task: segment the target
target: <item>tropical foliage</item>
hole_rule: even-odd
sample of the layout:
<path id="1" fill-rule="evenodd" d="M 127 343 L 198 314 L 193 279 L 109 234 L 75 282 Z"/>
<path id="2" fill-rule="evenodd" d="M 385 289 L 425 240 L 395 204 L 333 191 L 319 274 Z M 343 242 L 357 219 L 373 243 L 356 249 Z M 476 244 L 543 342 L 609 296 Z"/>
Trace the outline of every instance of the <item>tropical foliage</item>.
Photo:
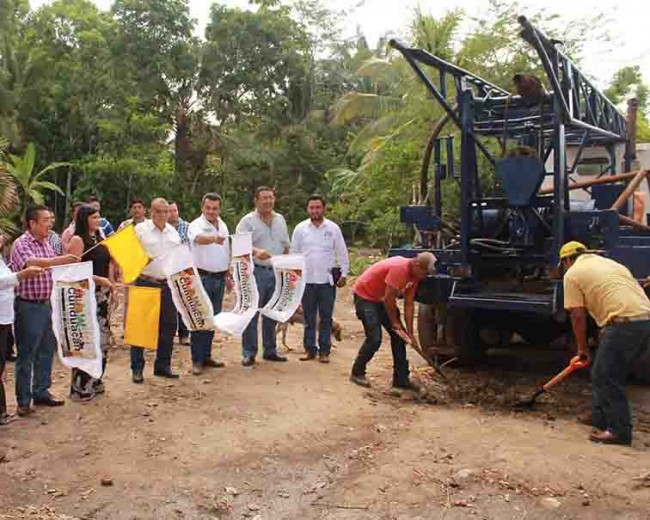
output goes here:
<path id="1" fill-rule="evenodd" d="M 31 10 L 28 0 L 0 0 L 0 136 L 4 136 L 0 173 L 0 212 L 17 220 L 27 203 L 44 201 L 54 207 L 61 222 L 71 200 L 97 195 L 108 218 L 116 223 L 124 218 L 130 198 L 163 196 L 177 200 L 186 219 L 196 215 L 201 195 L 209 190 L 223 193 L 225 218 L 231 223 L 250 208 L 253 188 L 263 183 L 277 187 L 278 207 L 293 225 L 304 216 L 304 201 L 309 194 L 320 190 L 333 202 L 332 210 L 347 232 L 379 247 L 405 238 L 398 217 L 398 205 L 420 198 L 418 184 L 434 130 L 454 131 L 401 56 L 390 50 L 385 39 L 370 45 L 362 33 L 343 39 L 340 28 L 346 14 L 330 10 L 319 0 L 256 0 L 245 10 L 214 2 L 203 35 L 198 35 L 186 0 L 114 0 L 109 11 L 100 11 L 91 0 L 57 0 L 37 9 Z M 490 0 L 488 12 L 479 19 L 460 9 L 435 17 L 418 10 L 400 39 L 458 64 L 508 89 L 514 71 L 536 72 L 538 65 L 519 36 L 515 15 L 523 10 L 512 1 Z M 602 37 L 598 19 L 568 20 L 526 8 L 527 14 L 564 42 L 566 50 L 579 59 L 591 39 Z M 611 83 L 611 95 L 620 103 L 633 92 L 645 100 L 641 76 L 636 69 L 620 71 Z M 443 189 L 452 209 L 458 191 L 452 182 Z"/>

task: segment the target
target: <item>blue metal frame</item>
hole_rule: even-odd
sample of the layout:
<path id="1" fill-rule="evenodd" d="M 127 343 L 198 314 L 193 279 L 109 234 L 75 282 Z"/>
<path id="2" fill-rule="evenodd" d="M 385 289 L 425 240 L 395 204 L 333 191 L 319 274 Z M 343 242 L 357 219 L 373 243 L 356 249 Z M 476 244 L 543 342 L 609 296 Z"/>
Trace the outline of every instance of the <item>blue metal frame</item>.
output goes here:
<path id="1" fill-rule="evenodd" d="M 557 263 L 559 250 L 564 241 L 576 239 L 611 250 L 617 258 L 629 259 L 638 278 L 650 274 L 649 264 L 633 251 L 635 247 L 645 253 L 650 244 L 630 245 L 633 238 L 644 234 L 619 228 L 617 211 L 571 211 L 568 185 L 576 171 L 586 147 L 603 146 L 610 161 L 602 175 L 617 174 L 615 147 L 622 142 L 626 145 L 625 168 L 628 172 L 633 154 L 628 140 L 626 119 L 615 107 L 547 36 L 522 16 L 518 20 L 522 28 L 520 36 L 534 48 L 545 72 L 550 91 L 534 101 L 514 95 L 474 74 L 420 49 L 410 48 L 394 40 L 389 44 L 401 53 L 423 83 L 460 131 L 460 236 L 457 244 L 434 252 L 439 258 L 439 269 L 454 277 L 453 291 L 446 277 L 443 286 L 433 278 L 426 282 L 438 288 L 431 293 L 439 294 L 444 286 L 449 288 L 451 305 L 498 308 L 555 314 L 561 307 L 556 300 L 562 296 L 555 288 L 558 284 L 552 281 L 553 290 L 543 298 L 518 295 L 495 296 L 486 288 L 480 290 L 483 273 L 501 265 L 505 269 L 533 270 L 541 267 L 548 273 Z M 544 173 L 553 178 L 553 196 L 533 196 L 528 206 L 522 206 L 520 196 L 516 205 L 506 196 L 484 196 L 479 177 L 479 153 L 497 169 L 504 160 L 490 150 L 505 149 L 504 139 L 523 144 L 532 143 L 544 165 L 553 152 L 553 169 Z M 435 201 L 428 212 L 402 211 L 403 222 L 417 225 L 420 230 L 438 232 L 442 223 L 441 180 L 454 177 L 453 141 L 451 137 L 440 137 L 433 147 Z M 566 147 L 577 146 L 576 157 L 569 166 L 566 160 Z M 390 253 L 410 256 L 418 250 L 396 249 Z M 523 229 L 527 231 L 515 241 L 512 237 Z M 627 244 L 619 243 L 619 235 L 626 236 Z M 442 159 L 443 139 L 445 147 L 446 165 Z M 432 68 L 438 73 L 430 77 Z"/>

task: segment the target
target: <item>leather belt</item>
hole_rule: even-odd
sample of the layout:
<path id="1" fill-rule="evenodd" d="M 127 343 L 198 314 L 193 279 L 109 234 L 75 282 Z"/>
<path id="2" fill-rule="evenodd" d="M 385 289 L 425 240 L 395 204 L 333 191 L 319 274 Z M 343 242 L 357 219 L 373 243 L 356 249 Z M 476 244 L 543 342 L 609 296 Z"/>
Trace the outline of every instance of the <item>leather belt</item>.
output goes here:
<path id="1" fill-rule="evenodd" d="M 259 268 L 264 269 L 271 270 L 274 268 L 271 266 L 262 265 L 255 263 L 255 268 Z"/>
<path id="2" fill-rule="evenodd" d="M 627 317 L 614 317 L 607 322 L 606 326 L 617 324 L 635 322 L 642 321 L 646 321 L 650 320 L 650 314 L 644 314 L 640 315 Z"/>
<path id="3" fill-rule="evenodd" d="M 167 280 L 164 278 L 157 278 L 146 275 L 141 274 L 139 277 L 141 279 L 149 282 L 154 283 L 161 285 L 166 284 Z"/>
<path id="4" fill-rule="evenodd" d="M 197 271 L 200 276 L 216 275 L 219 276 L 226 276 L 228 272 L 227 270 L 216 272 L 209 271 L 198 268 L 197 267 Z"/>
<path id="5" fill-rule="evenodd" d="M 29 299 L 18 296 L 17 299 L 23 302 L 35 304 L 49 304 L 51 303 L 49 299 Z"/>

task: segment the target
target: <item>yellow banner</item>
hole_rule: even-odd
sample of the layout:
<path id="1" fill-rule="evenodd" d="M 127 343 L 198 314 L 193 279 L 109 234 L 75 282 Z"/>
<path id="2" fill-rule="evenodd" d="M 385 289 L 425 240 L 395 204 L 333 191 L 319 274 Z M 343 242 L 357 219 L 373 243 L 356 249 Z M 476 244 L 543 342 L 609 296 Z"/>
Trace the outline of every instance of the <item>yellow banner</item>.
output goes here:
<path id="1" fill-rule="evenodd" d="M 142 245 L 138 238 L 133 225 L 129 225 L 102 241 L 101 244 L 107 248 L 112 258 L 119 266 L 122 272 L 124 283 L 131 283 L 139 276 L 151 260 Z"/>
<path id="2" fill-rule="evenodd" d="M 127 295 L 124 338 L 124 343 L 129 345 L 152 349 L 156 349 L 158 342 L 161 299 L 161 290 L 156 288 L 133 286 L 129 286 Z"/>

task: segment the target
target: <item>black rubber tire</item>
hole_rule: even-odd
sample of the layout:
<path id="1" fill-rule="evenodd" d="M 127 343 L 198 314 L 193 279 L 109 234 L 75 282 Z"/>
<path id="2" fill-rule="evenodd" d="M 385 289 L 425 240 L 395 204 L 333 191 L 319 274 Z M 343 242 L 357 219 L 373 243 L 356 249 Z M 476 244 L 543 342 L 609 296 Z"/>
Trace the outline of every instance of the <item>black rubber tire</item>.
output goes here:
<path id="1" fill-rule="evenodd" d="M 468 367 L 473 367 L 485 362 L 487 355 L 487 348 L 481 341 L 479 333 L 481 325 L 478 314 L 472 311 L 461 309 L 450 310 L 450 318 L 454 342 L 454 356 L 458 358 L 458 363 L 463 366 Z"/>
<path id="2" fill-rule="evenodd" d="M 427 349 L 435 348 L 437 345 L 437 323 L 435 313 L 435 308 L 433 305 L 423 304 L 419 304 L 418 309 L 417 328 L 420 345 L 426 350 Z"/>

